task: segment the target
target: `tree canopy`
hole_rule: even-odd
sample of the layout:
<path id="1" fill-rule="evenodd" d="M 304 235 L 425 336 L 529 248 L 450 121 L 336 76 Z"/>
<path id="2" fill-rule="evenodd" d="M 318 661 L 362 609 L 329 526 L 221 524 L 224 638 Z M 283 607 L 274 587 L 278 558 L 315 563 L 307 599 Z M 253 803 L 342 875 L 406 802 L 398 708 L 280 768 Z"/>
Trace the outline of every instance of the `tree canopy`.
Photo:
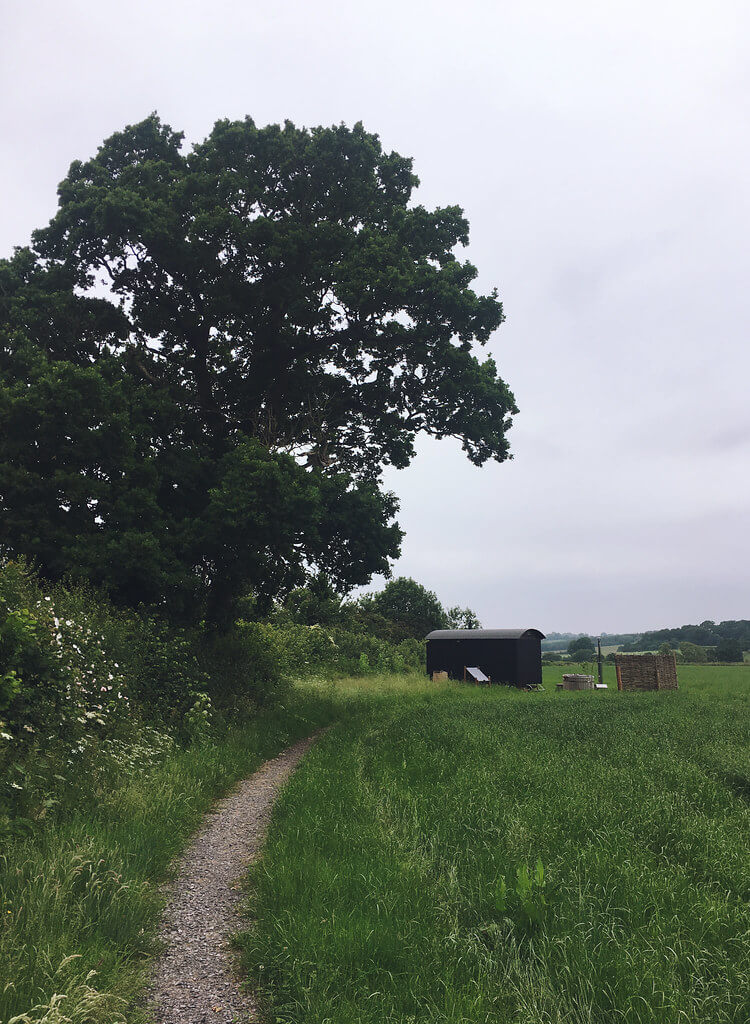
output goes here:
<path id="1" fill-rule="evenodd" d="M 721 662 L 743 662 L 743 650 L 741 644 L 736 640 L 728 638 L 724 638 L 716 646 L 713 653 L 714 660 Z"/>
<path id="2" fill-rule="evenodd" d="M 682 641 L 679 645 L 679 649 L 685 661 L 691 663 L 706 663 L 708 659 L 706 649 L 699 645 L 686 641 Z"/>
<path id="3" fill-rule="evenodd" d="M 570 641 L 567 649 L 569 655 L 576 657 L 588 658 L 594 655 L 595 649 L 595 645 L 593 639 L 587 636 L 581 636 Z"/>
<path id="4" fill-rule="evenodd" d="M 410 201 L 417 182 L 410 159 L 383 151 L 378 137 L 358 125 L 306 130 L 289 123 L 258 128 L 251 119 L 218 122 L 207 139 L 186 151 L 182 136 L 154 115 L 106 139 L 94 159 L 74 162 L 59 188 L 59 210 L 49 225 L 34 234 L 33 246 L 0 263 L 0 545 L 32 555 L 43 572 L 56 578 L 72 571 L 105 585 L 123 601 L 164 602 L 177 616 L 221 619 L 247 590 L 268 601 L 322 571 L 342 592 L 388 570 L 400 547 L 396 499 L 379 487 L 383 466 L 408 466 L 418 434 L 457 438 L 474 464 L 509 458 L 507 435 L 516 406 L 492 359 L 474 354 L 504 319 L 497 294 L 479 295 L 471 287 L 477 270 L 453 251 L 468 241 L 468 223 L 456 205 L 430 211 Z"/>
<path id="5" fill-rule="evenodd" d="M 674 628 L 667 628 L 643 633 L 622 646 L 622 651 L 644 651 L 653 650 L 666 641 L 673 647 L 678 646 L 685 642 L 702 647 L 714 647 L 724 639 L 736 641 L 743 649 L 750 649 L 750 620 L 725 620 L 718 623 L 711 620 L 705 620 L 699 624 L 689 624 Z"/>
<path id="6" fill-rule="evenodd" d="M 446 610 L 446 615 L 448 628 L 455 629 L 477 629 L 481 628 L 481 623 L 476 613 L 469 607 L 452 606 Z"/>
<path id="7" fill-rule="evenodd" d="M 431 630 L 446 628 L 480 628 L 481 624 L 476 614 L 469 608 L 453 607 L 446 611 L 435 593 L 411 578 L 399 577 L 388 582 L 382 591 L 362 597 L 358 603 L 361 610 L 379 617 L 388 624 L 387 635 L 391 638 L 400 639 L 410 637 L 422 640 Z M 373 621 L 372 626 L 376 632 L 379 625 Z"/>

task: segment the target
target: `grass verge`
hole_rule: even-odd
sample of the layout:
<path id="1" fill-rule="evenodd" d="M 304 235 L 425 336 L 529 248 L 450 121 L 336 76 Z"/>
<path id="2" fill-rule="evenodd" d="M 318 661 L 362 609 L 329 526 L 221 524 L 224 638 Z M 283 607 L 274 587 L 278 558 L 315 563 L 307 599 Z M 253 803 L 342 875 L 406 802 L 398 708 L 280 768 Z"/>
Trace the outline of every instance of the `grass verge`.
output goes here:
<path id="1" fill-rule="evenodd" d="M 516 1024 L 585 1024 L 622 1021 L 631 1024 L 745 1024 L 750 1018 L 750 864 L 746 847 L 750 826 L 750 710 L 746 674 L 679 669 L 682 688 L 677 694 L 527 693 L 458 687 L 391 689 L 385 700 L 358 694 L 359 710 L 312 751 L 280 799 L 263 861 L 249 879 L 257 927 L 241 939 L 249 981 L 263 992 L 271 1021 L 382 1024 L 512 1022 Z"/>
<path id="2" fill-rule="evenodd" d="M 164 900 L 158 886 L 212 801 L 278 751 L 330 721 L 336 706 L 323 690 L 295 690 L 285 704 L 215 742 L 172 751 L 155 764 L 136 765 L 105 788 L 90 793 L 58 820 L 37 821 L 27 836 L 14 836 L 0 851 L 0 1023 L 19 1015 L 20 1020 L 50 1024 L 113 1024 L 124 1019 L 132 1023 L 146 1018 L 132 1003 L 143 981 L 143 968 L 154 949 L 154 936 Z"/>

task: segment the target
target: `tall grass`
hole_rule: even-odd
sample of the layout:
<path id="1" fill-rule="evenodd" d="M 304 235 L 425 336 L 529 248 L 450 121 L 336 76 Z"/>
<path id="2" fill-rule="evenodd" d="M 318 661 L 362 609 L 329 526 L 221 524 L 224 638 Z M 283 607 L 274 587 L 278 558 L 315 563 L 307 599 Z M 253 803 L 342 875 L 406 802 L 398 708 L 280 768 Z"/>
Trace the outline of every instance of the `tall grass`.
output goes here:
<path id="1" fill-rule="evenodd" d="M 244 941 L 251 981 L 264 987 L 279 1021 L 654 1021 L 744 1021 L 748 1019 L 747 836 L 749 788 L 747 669 L 707 666 L 680 668 L 680 694 L 554 693 L 555 676 L 545 669 L 545 695 L 432 684 L 422 676 L 386 676 L 298 686 L 287 702 L 212 743 L 131 752 L 122 774 L 102 774 L 88 793 L 57 805 L 0 847 L 0 1023 L 15 1017 L 38 1024 L 137 1024 L 147 1019 L 139 1001 L 163 900 L 160 883 L 214 797 L 285 745 L 336 718 L 341 724 L 308 756 L 279 807 L 267 856 L 255 875 L 259 928 Z"/>
<path id="2" fill-rule="evenodd" d="M 750 704 L 746 669 L 681 668 L 679 693 L 526 693 L 458 687 L 391 691 L 387 700 L 372 700 L 313 750 L 280 799 L 264 861 L 252 872 L 251 891 L 258 927 L 242 939 L 248 978 L 265 991 L 270 1020 L 335 1024 L 398 1022 L 497 1022 L 563 1024 L 621 1021 L 631 1024 L 745 1024 L 750 1018 L 750 862 L 746 843 L 750 832 Z"/>
<path id="3" fill-rule="evenodd" d="M 0 855 L 0 1022 L 24 1014 L 21 1020 L 57 1024 L 111 1024 L 143 1020 L 142 1012 L 131 1004 L 154 946 L 154 937 L 163 902 L 159 884 L 214 798 L 279 750 L 330 720 L 334 706 L 324 693 L 297 692 L 288 707 L 271 710 L 212 744 L 202 742 L 187 749 L 174 748 L 156 763 L 145 760 L 77 802 L 74 810 L 67 808 L 58 820 L 38 821 L 26 836 L 18 835 L 4 843 Z"/>

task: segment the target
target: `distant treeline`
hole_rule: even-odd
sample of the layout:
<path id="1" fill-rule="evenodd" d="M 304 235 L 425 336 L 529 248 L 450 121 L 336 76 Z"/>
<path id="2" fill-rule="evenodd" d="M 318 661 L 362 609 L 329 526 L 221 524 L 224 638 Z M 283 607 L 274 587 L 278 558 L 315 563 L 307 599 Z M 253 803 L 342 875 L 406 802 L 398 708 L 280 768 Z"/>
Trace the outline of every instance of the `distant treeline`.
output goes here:
<path id="1" fill-rule="evenodd" d="M 542 643 L 542 650 L 548 652 L 567 651 L 570 641 L 588 635 L 584 633 L 552 633 L 547 634 L 545 639 Z M 640 639 L 640 634 L 633 633 L 627 634 L 615 634 L 601 633 L 602 646 L 613 646 L 629 644 Z"/>
<path id="2" fill-rule="evenodd" d="M 750 620 L 728 620 L 717 623 L 707 620 L 697 625 L 689 625 L 646 632 L 628 642 L 622 644 L 621 651 L 628 652 L 655 650 L 665 643 L 675 647 L 685 641 L 705 647 L 717 647 L 725 641 L 734 641 L 744 650 L 750 650 Z M 608 638 L 608 643 L 618 642 Z"/>
<path id="3" fill-rule="evenodd" d="M 723 642 L 731 641 L 737 644 L 744 650 L 750 650 L 750 620 L 728 620 L 717 623 L 707 620 L 697 625 L 684 625 L 679 627 L 648 631 L 643 633 L 617 634 L 601 633 L 602 647 L 619 646 L 622 652 L 637 652 L 658 650 L 665 642 L 676 650 L 682 642 L 687 642 L 704 647 L 719 647 Z M 570 641 L 588 635 L 584 633 L 562 633 L 550 632 L 542 643 L 543 652 L 567 652 Z"/>

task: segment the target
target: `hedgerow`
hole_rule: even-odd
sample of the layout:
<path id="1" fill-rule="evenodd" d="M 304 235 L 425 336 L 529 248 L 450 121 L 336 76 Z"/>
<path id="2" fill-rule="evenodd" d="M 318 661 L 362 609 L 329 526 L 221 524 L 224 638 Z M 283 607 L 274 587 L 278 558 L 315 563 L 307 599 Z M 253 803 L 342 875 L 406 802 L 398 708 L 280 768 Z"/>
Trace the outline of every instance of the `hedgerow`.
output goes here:
<path id="1" fill-rule="evenodd" d="M 423 645 L 411 639 L 395 645 L 356 628 L 240 621 L 222 634 L 201 626 L 183 629 L 147 611 L 117 608 L 104 595 L 87 585 L 47 585 L 23 559 L 0 562 L 0 822 L 49 815 L 84 792 L 94 793 L 114 773 L 133 770 L 133 750 L 143 771 L 163 758 L 172 745 L 210 740 L 235 721 L 248 719 L 285 696 L 289 679 L 312 674 L 325 677 L 414 670 L 422 665 Z"/>
<path id="2" fill-rule="evenodd" d="M 335 625 L 328 626 L 291 624 L 252 624 L 259 629 L 269 645 L 273 646 L 283 672 L 288 676 L 300 676 L 311 673 L 333 677 L 340 675 L 362 675 L 371 672 L 407 672 L 421 669 L 424 663 L 424 643 L 416 640 L 405 640 L 395 645 L 363 631 Z M 240 624 L 243 629 L 251 624 Z"/>

